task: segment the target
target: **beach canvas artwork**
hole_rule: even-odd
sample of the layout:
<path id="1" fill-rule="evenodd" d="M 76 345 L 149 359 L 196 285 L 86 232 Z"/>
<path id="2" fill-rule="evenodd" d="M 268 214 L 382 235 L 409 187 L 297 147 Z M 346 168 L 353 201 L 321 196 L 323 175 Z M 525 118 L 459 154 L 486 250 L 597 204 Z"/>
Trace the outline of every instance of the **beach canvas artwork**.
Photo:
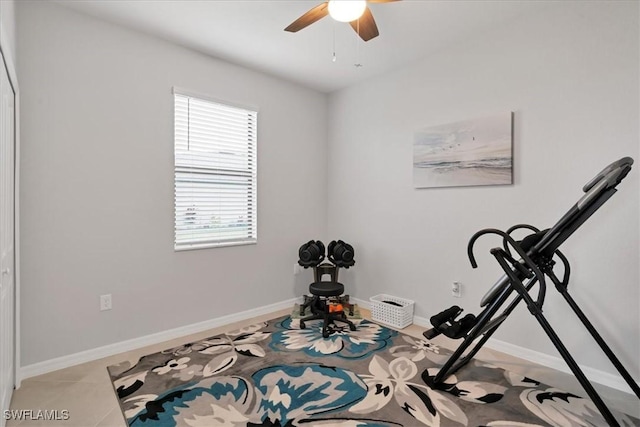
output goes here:
<path id="1" fill-rule="evenodd" d="M 512 141 L 512 112 L 507 112 L 486 117 L 430 127 L 416 132 L 414 138 L 414 147 L 413 168 L 414 188 L 436 187 L 499 185 L 513 184 Z"/>

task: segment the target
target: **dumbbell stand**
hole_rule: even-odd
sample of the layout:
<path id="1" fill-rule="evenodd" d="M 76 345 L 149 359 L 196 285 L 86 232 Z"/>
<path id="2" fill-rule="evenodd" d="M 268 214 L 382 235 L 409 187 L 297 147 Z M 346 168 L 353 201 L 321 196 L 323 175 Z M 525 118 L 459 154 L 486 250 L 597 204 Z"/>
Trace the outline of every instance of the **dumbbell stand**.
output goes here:
<path id="1" fill-rule="evenodd" d="M 323 322 L 322 333 L 323 337 L 328 338 L 333 331 L 330 323 L 337 321 L 347 324 L 352 331 L 356 330 L 356 325 L 347 318 L 346 308 L 349 314 L 353 316 L 353 306 L 349 302 L 349 296 L 341 294 L 344 290 L 343 285 L 338 282 L 338 275 L 339 267 L 331 263 L 323 263 L 313 267 L 314 271 L 314 282 L 310 286 L 310 291 L 312 296 L 305 295 L 303 304 L 300 309 L 300 328 L 304 330 L 306 321 L 321 319 Z M 341 311 L 332 312 L 330 306 L 333 301 L 340 304 L 344 307 Z M 311 315 L 304 317 L 305 313 L 307 307 L 311 309 Z M 329 274 L 330 281 L 323 281 L 322 277 Z M 319 286 L 324 284 L 326 288 Z"/>
<path id="2" fill-rule="evenodd" d="M 333 264 L 325 262 L 313 267 L 314 277 L 314 281 L 318 282 L 322 281 L 322 277 L 327 274 L 331 277 L 330 281 L 334 282 L 338 282 L 338 276 L 339 268 Z"/>
<path id="3" fill-rule="evenodd" d="M 330 263 L 325 262 L 313 267 L 314 281 L 318 282 L 322 281 L 322 277 L 327 274 L 331 277 L 330 281 L 334 282 L 338 282 L 338 267 Z M 315 313 L 323 310 L 323 307 L 314 307 L 310 306 L 314 303 L 319 303 L 321 300 L 313 296 L 304 295 L 303 298 L 304 298 L 303 303 L 300 308 L 300 315 L 303 316 L 307 308 L 311 308 L 312 313 L 316 314 Z"/>
<path id="4" fill-rule="evenodd" d="M 303 303 L 300 308 L 299 316 L 304 316 L 307 308 L 311 309 L 312 313 L 323 311 L 329 304 L 334 303 L 341 304 L 345 309 L 349 317 L 354 315 L 354 304 L 350 303 L 350 296 L 347 294 L 336 297 L 328 297 L 323 300 L 317 298 L 313 296 L 307 295 L 303 295 Z M 322 306 L 319 305 L 315 307 L 311 307 L 313 303 L 322 303 Z"/>

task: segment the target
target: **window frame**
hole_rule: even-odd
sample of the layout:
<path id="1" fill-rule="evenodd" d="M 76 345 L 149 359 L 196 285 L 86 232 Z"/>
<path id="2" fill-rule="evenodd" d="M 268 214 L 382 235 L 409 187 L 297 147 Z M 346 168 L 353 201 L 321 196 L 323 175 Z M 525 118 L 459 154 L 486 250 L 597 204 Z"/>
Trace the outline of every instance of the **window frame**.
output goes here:
<path id="1" fill-rule="evenodd" d="M 174 86 L 172 90 L 173 126 L 174 182 L 174 196 L 173 200 L 174 214 L 174 251 L 178 252 L 211 248 L 236 246 L 255 245 L 258 241 L 258 184 L 258 166 L 257 162 L 258 156 L 257 148 L 258 138 L 258 108 L 222 100 L 205 94 L 199 93 Z M 246 170 L 249 175 L 252 188 L 253 203 L 246 203 L 247 213 L 253 206 L 254 210 L 252 216 L 250 238 L 238 238 L 223 240 L 215 240 L 204 242 L 188 242 L 178 243 L 178 202 L 177 197 L 178 169 L 185 166 L 179 166 L 177 160 L 176 116 L 177 112 L 176 101 L 177 96 L 193 98 L 199 101 L 217 104 L 223 107 L 245 110 L 249 113 L 254 113 L 255 123 L 252 128 L 253 132 L 253 138 L 250 144 L 253 146 L 253 150 L 247 150 L 247 154 L 252 160 L 253 167 Z M 237 176 L 243 176 L 239 172 Z M 217 175 L 212 172 L 212 176 Z"/>

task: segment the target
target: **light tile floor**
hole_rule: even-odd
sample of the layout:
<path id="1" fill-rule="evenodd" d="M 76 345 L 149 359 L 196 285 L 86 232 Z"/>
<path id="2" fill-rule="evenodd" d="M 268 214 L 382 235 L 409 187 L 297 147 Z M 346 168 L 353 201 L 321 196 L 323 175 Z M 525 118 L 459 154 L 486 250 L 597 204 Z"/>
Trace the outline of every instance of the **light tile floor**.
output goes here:
<path id="1" fill-rule="evenodd" d="M 134 363 L 142 356 L 215 335 L 250 324 L 275 318 L 289 314 L 289 310 L 284 310 L 170 341 L 94 361 L 24 380 L 20 388 L 14 392 L 10 409 L 51 410 L 69 410 L 69 419 L 64 421 L 22 421 L 8 420 L 7 427 L 49 426 L 86 427 L 122 427 L 126 425 L 105 367 L 127 360 Z M 489 349 L 482 349 L 476 357 L 517 373 L 528 376 L 549 385 L 584 396 L 585 392 L 573 376 L 547 368 Z M 606 387 L 596 385 L 598 391 L 611 407 L 640 419 L 640 404 L 634 395 Z M 425 328 L 416 325 L 412 325 L 402 330 L 403 333 L 420 338 Z M 449 348 L 457 342 L 439 337 L 433 342 L 443 347 Z M 362 316 L 370 319 L 370 311 L 361 308 Z"/>

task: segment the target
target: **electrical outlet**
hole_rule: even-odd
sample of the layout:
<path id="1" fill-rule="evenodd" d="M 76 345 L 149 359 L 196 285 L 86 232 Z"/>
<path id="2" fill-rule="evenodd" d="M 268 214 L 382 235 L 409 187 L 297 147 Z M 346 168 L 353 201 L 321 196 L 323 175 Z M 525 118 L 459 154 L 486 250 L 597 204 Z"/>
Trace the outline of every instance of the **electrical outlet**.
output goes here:
<path id="1" fill-rule="evenodd" d="M 453 297 L 460 298 L 461 296 L 461 284 L 458 282 L 453 282 L 451 290 L 452 290 L 452 295 Z"/>
<path id="2" fill-rule="evenodd" d="M 101 295 L 100 298 L 100 311 L 112 310 L 112 298 L 111 294 L 107 294 L 105 295 Z"/>

